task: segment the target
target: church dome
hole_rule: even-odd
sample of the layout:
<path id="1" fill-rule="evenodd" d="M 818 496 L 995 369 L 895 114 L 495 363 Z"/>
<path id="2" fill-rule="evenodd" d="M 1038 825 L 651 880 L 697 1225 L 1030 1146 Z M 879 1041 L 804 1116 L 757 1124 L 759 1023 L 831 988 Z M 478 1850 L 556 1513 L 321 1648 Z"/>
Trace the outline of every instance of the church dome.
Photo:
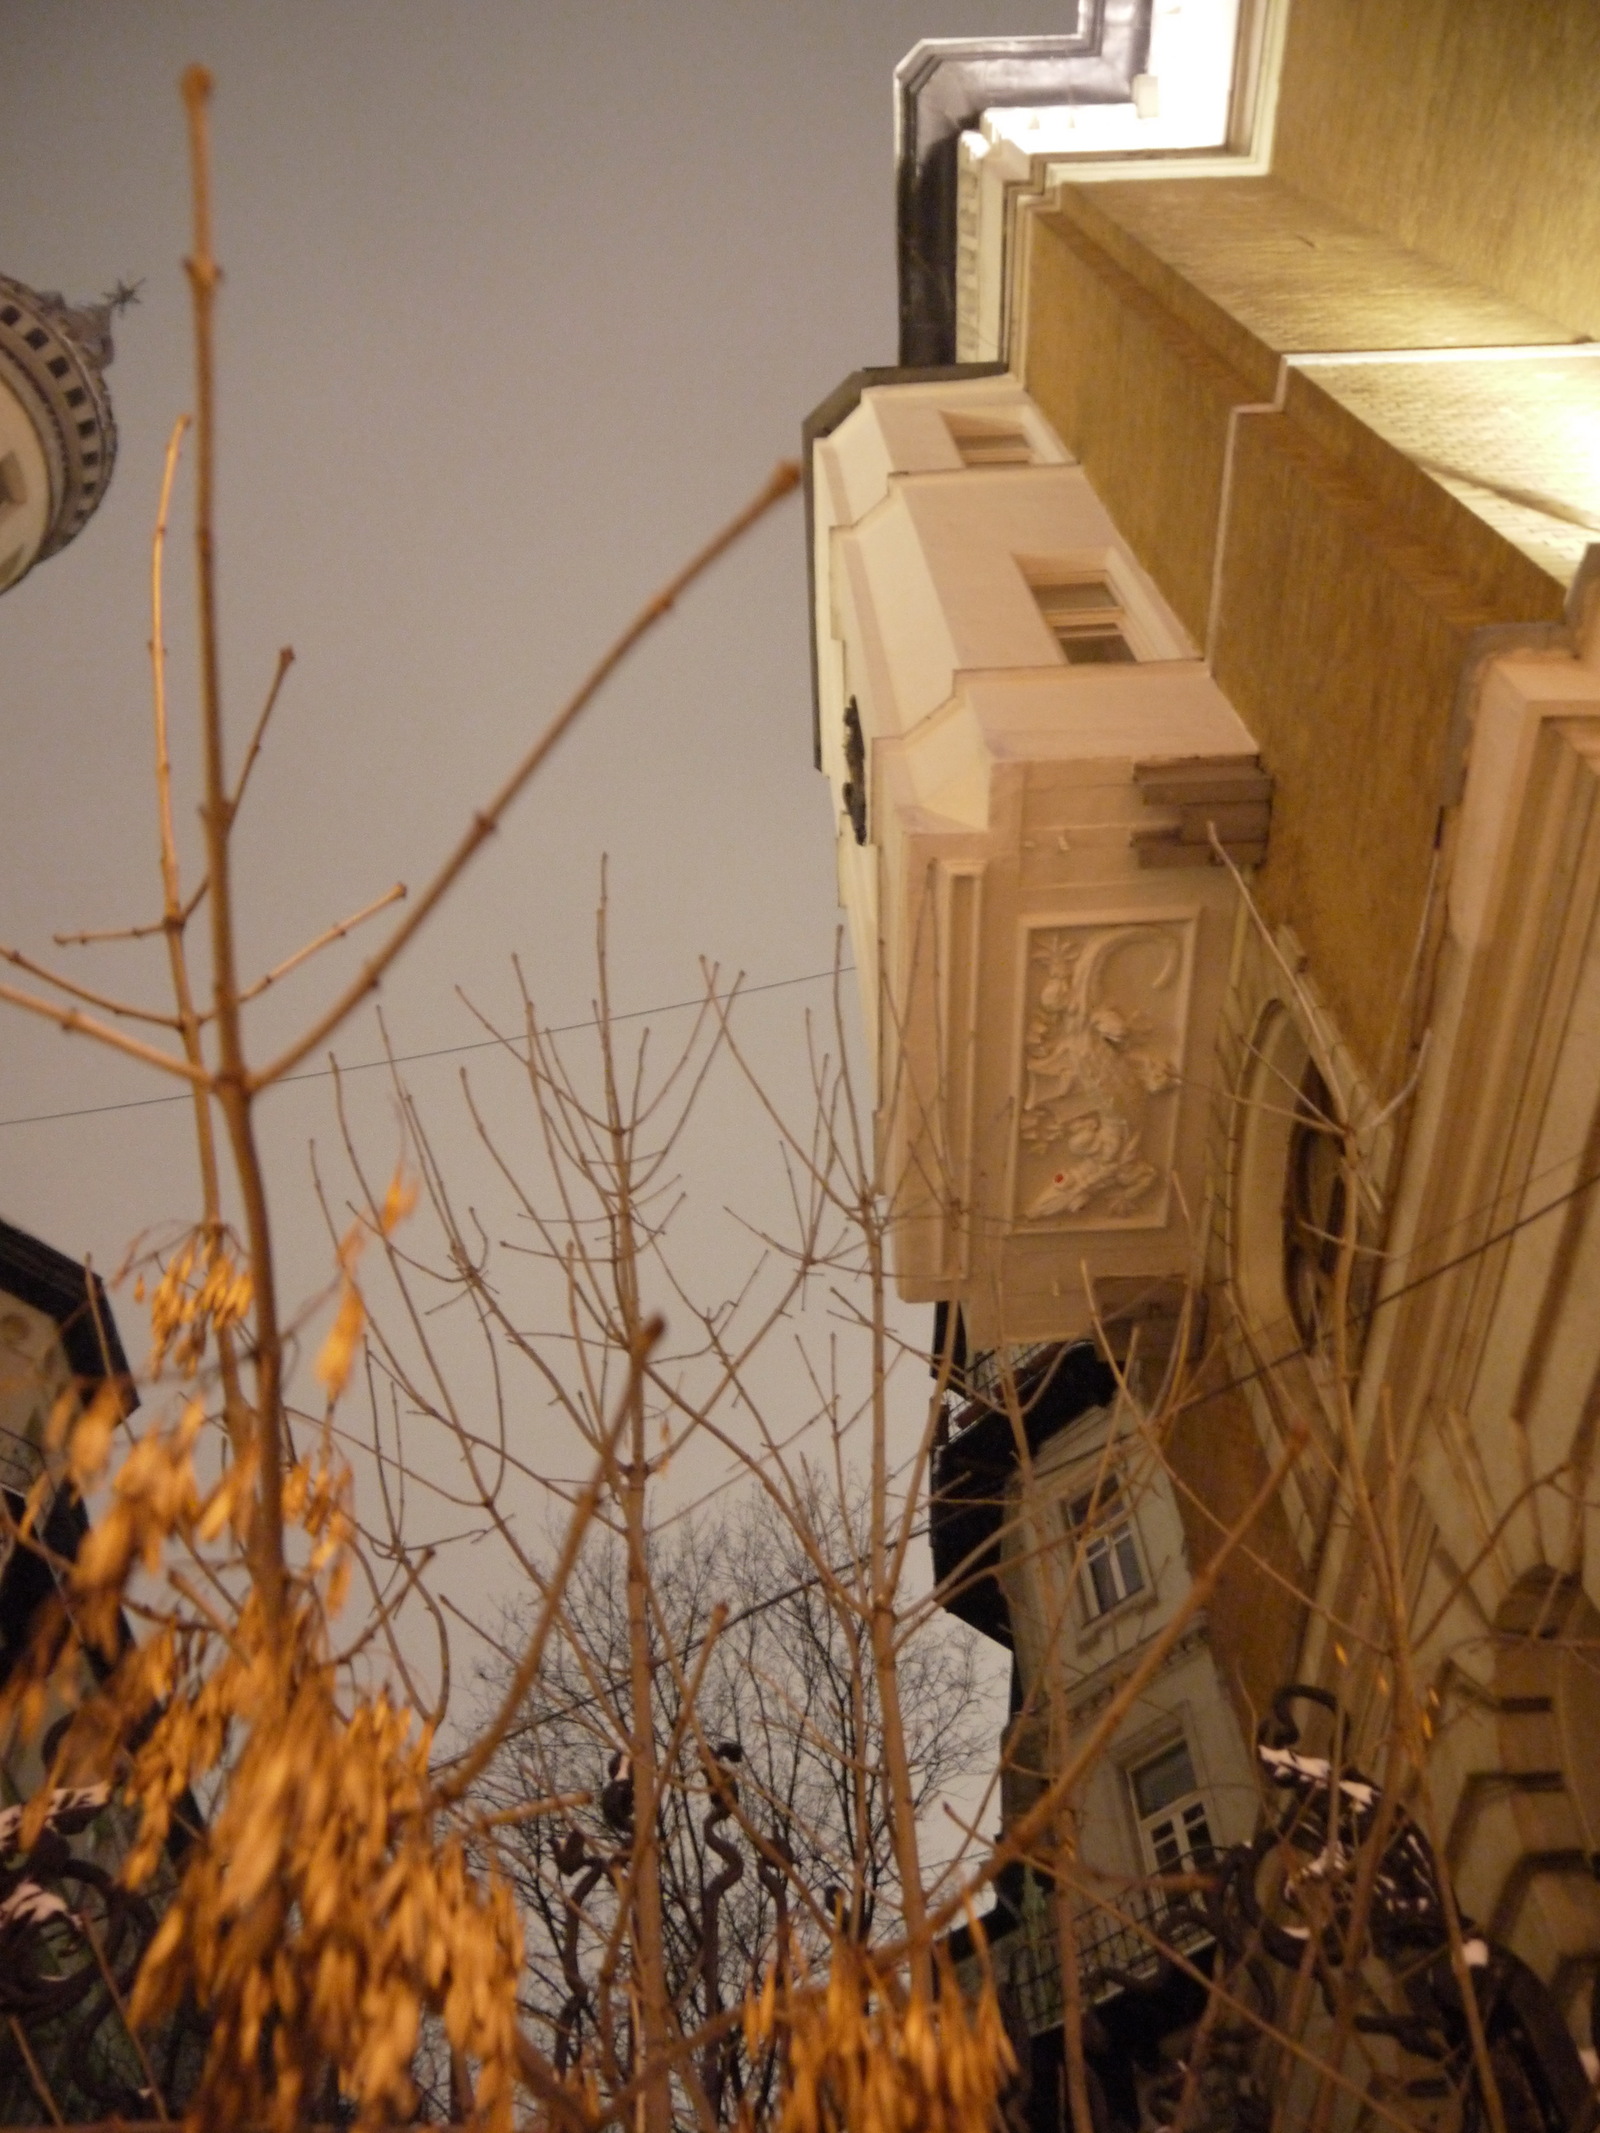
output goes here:
<path id="1" fill-rule="evenodd" d="M 78 534 L 102 498 L 115 460 L 117 433 L 103 373 L 112 359 L 111 320 L 115 302 L 79 307 L 0 274 L 0 591 L 18 580 L 34 562 L 54 554 Z"/>

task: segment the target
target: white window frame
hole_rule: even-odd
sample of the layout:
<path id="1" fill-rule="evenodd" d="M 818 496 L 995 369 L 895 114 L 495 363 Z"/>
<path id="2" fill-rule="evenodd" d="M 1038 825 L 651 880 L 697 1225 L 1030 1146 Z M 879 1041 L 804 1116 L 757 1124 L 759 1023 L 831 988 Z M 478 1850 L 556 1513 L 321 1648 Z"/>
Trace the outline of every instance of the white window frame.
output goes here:
<path id="1" fill-rule="evenodd" d="M 1100 579 L 1106 584 L 1110 598 L 1107 614 L 1114 610 L 1134 663 L 1158 662 L 1192 657 L 1192 652 L 1174 638 L 1130 559 L 1113 546 L 1014 557 L 1042 620 L 1056 642 L 1064 664 L 1070 664 L 1040 602 L 1040 594 L 1055 586 Z"/>
<path id="2" fill-rule="evenodd" d="M 1097 1625 L 1122 1607 L 1151 1593 L 1152 1583 L 1133 1513 L 1120 1473 L 1106 1473 L 1099 1485 L 1064 1497 L 1062 1515 L 1068 1544 L 1079 1559 L 1079 1583 L 1085 1615 L 1089 1625 Z M 1103 1598 L 1103 1588 L 1110 1588 L 1113 1597 Z M 1091 1501 L 1094 1505 L 1092 1522 L 1087 1518 Z"/>
<path id="3" fill-rule="evenodd" d="M 1211 1805 L 1198 1771 L 1188 1733 L 1179 1731 L 1126 1766 L 1128 1794 L 1147 1871 L 1158 1876 L 1199 1870 L 1214 1858 L 1217 1849 Z M 1146 1812 L 1140 1794 L 1140 1778 L 1181 1750 L 1188 1767 L 1189 1786 Z"/>

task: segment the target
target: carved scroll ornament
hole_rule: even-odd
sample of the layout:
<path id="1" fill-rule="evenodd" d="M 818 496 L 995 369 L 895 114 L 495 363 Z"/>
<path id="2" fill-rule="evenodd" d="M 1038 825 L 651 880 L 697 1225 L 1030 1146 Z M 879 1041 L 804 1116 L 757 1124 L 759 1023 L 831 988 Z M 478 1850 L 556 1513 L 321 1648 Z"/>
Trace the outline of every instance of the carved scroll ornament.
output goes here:
<path id="1" fill-rule="evenodd" d="M 1172 1158 L 1190 926 L 1183 922 L 1041 928 L 1031 934 L 1028 1008 L 1024 1036 L 1018 1130 L 1018 1206 L 1024 1220 L 1086 1227 L 1159 1224 L 1165 1217 L 1165 1182 Z"/>

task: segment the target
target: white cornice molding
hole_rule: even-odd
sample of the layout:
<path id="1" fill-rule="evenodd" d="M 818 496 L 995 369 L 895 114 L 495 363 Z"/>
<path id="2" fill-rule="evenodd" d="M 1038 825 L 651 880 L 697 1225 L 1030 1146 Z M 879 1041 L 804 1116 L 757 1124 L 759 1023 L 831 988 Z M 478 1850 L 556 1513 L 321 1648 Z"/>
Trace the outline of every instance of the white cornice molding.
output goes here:
<path id="1" fill-rule="evenodd" d="M 1290 0 L 1255 0 L 1240 23 L 1226 146 L 1216 151 L 1172 150 L 1115 155 L 1089 153 L 1077 156 L 1051 150 L 1028 156 L 1009 140 L 992 145 L 975 135 L 963 135 L 958 164 L 957 259 L 957 354 L 963 360 L 1011 360 L 1026 341 L 1027 294 L 1019 216 L 1047 206 L 1059 185 L 1259 177 L 1270 170 Z"/>

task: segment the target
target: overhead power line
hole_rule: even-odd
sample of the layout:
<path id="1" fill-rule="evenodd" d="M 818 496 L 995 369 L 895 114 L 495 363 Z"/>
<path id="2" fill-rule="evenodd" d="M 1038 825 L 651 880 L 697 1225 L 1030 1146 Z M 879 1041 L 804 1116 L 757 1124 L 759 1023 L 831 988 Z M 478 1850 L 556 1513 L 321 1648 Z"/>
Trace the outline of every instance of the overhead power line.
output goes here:
<path id="1" fill-rule="evenodd" d="M 1349 1314 L 1350 1326 L 1369 1325 L 1377 1313 L 1485 1254 L 1532 1223 L 1572 1203 L 1600 1182 L 1600 1170 L 1579 1178 L 1570 1188 L 1506 1225 L 1468 1249 L 1401 1284 L 1363 1310 Z M 813 1572 L 783 1589 L 746 1604 L 726 1619 L 718 1635 L 825 1583 L 822 1573 Z M 1179 1412 L 1201 1406 L 1298 1358 L 1304 1351 L 1298 1347 L 1251 1370 L 1179 1403 Z M 598 1706 L 602 1698 L 590 1693 L 540 1717 L 561 1718 Z M 685 1664 L 708 1639 L 702 1634 L 685 1642 L 678 1663 Z M 859 1566 L 854 1563 L 834 1567 L 828 1574 L 839 1579 Z M 926 1521 L 912 1529 L 911 1538 L 925 1538 L 931 1529 Z M 966 1496 L 964 1504 L 986 1506 L 991 1499 Z M 962 1566 L 964 1584 L 973 1573 L 970 1557 Z M 606 1685 L 624 1694 L 627 1685 L 613 1679 Z M 667 1663 L 666 1654 L 652 1660 L 653 1671 Z"/>
<path id="2" fill-rule="evenodd" d="M 112 1113 L 131 1109 L 192 1102 L 190 1091 L 180 1092 L 0 1119 L 0 1129 Z M 488 1049 L 503 1048 L 505 1040 L 494 1037 L 338 1065 L 338 1074 L 344 1075 Z M 725 1002 L 853 974 L 853 964 L 757 984 L 739 986 L 734 992 L 709 996 Z M 613 1024 L 704 1006 L 708 996 L 702 995 L 610 1015 Z M 330 1066 L 306 1069 L 283 1077 L 283 1084 L 330 1078 L 336 1069 Z M 599 1018 L 592 1017 L 549 1028 L 544 1034 L 554 1036 L 599 1027 Z"/>

